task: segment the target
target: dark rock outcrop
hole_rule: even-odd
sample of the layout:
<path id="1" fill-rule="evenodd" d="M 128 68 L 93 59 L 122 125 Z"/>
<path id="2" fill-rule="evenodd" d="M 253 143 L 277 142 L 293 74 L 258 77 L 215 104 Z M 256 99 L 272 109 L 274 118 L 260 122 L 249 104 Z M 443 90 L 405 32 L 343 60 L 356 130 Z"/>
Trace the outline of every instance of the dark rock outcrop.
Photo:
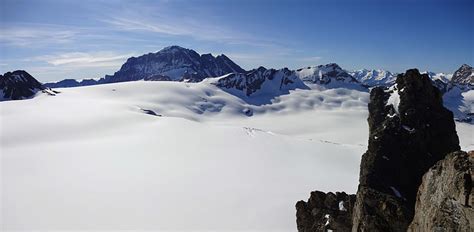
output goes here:
<path id="1" fill-rule="evenodd" d="M 473 170 L 473 166 L 474 152 L 470 157 L 464 152 L 458 152 L 450 153 L 446 158 L 438 162 L 424 175 L 418 191 L 414 217 L 409 227 L 409 231 L 417 232 L 418 231 L 474 231 L 474 208 L 465 206 L 465 183 L 464 176 L 469 169 Z"/>
<path id="2" fill-rule="evenodd" d="M 371 92 L 369 107 L 369 142 L 368 151 L 363 155 L 361 164 L 359 186 L 354 212 L 353 223 L 353 231 L 406 231 L 413 217 L 417 191 L 423 175 L 430 167 L 443 158 L 449 153 L 460 149 L 452 113 L 443 106 L 441 94 L 426 74 L 420 74 L 418 70 L 412 69 L 397 77 L 396 88 L 391 91 L 386 91 L 381 88 L 374 88 Z"/>
<path id="3" fill-rule="evenodd" d="M 47 89 L 39 82 L 27 72 L 22 70 L 16 70 L 18 71 L 8 72 L 3 75 L 0 75 L 0 100 L 17 100 L 29 98 L 33 97 L 38 91 Z"/>
<path id="4" fill-rule="evenodd" d="M 335 194 L 331 192 L 325 193 L 318 191 L 311 192 L 308 202 L 301 201 L 297 202 L 296 206 L 297 226 L 299 232 L 326 231 L 329 229 L 336 231 L 351 231 L 352 209 L 355 202 L 355 195 L 349 195 L 343 192 L 336 192 Z"/>
<path id="5" fill-rule="evenodd" d="M 373 88 L 370 94 L 368 125 L 369 123 L 369 139 L 368 150 L 362 157 L 360 169 L 359 185 L 353 209 L 349 209 L 351 219 L 350 223 L 340 223 L 337 231 L 386 231 L 390 232 L 407 231 L 415 213 L 415 203 L 417 199 L 417 192 L 422 180 L 423 175 L 436 163 L 445 158 L 447 154 L 460 150 L 458 137 L 456 133 L 452 112 L 443 107 L 441 91 L 432 84 L 431 80 L 427 74 L 420 74 L 418 70 L 413 69 L 397 76 L 396 85 L 389 89 L 381 87 Z M 326 205 L 319 205 L 313 202 L 326 202 L 325 193 L 313 192 L 308 203 L 298 201 L 297 208 L 298 231 L 325 231 L 332 228 L 325 227 L 327 221 L 321 214 L 330 214 L 335 212 L 327 209 Z M 340 221 L 346 222 L 346 218 L 335 217 Z"/>

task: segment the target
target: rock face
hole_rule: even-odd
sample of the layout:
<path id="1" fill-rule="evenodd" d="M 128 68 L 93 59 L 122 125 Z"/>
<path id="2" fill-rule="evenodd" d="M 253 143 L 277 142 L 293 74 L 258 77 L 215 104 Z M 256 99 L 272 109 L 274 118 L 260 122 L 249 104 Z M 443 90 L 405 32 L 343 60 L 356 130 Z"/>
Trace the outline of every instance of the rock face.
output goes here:
<path id="1" fill-rule="evenodd" d="M 326 230 L 343 231 L 351 231 L 352 209 L 355 202 L 355 195 L 349 195 L 343 192 L 336 192 L 335 194 L 331 192 L 325 193 L 318 191 L 311 192 L 308 202 L 300 201 L 296 203 L 297 214 L 296 212 L 297 220 L 297 227 L 299 232 L 328 231 Z"/>
<path id="2" fill-rule="evenodd" d="M 0 75 L 0 100 L 17 100 L 29 98 L 35 95 L 37 92 L 45 89 L 45 87 L 33 77 L 25 71 L 21 70 L 16 70 L 18 71 L 8 72 L 3 75 Z"/>
<path id="3" fill-rule="evenodd" d="M 242 98 L 243 99 L 249 101 L 253 104 L 263 104 L 270 103 L 270 100 L 276 96 L 289 93 L 289 90 L 298 89 L 309 89 L 295 74 L 295 72 L 286 68 L 278 70 L 272 69 L 267 69 L 263 67 L 259 67 L 246 73 L 232 73 L 220 78 L 214 84 L 225 91 Z"/>
<path id="4" fill-rule="evenodd" d="M 122 65 L 121 69 L 111 76 L 107 76 L 100 82 L 107 83 L 142 80 L 142 79 L 155 80 L 166 80 L 181 81 L 198 82 L 208 77 L 215 77 L 230 73 L 236 72 L 241 73 L 246 71 L 243 69 L 223 54 L 215 57 L 210 54 L 205 54 L 201 55 L 193 50 L 184 48 L 177 46 L 171 46 L 163 49 L 156 53 L 151 53 L 136 57 L 129 58 L 126 63 Z M 158 75 L 163 76 L 158 79 L 154 78 Z"/>
<path id="5" fill-rule="evenodd" d="M 446 158 L 440 161 L 430 169 L 424 176 L 418 191 L 414 217 L 409 227 L 409 231 L 474 231 L 474 208 L 464 206 L 464 174 L 469 169 L 474 169 L 472 159 L 474 159 L 474 153 L 471 158 L 464 152 L 455 152 L 449 154 Z"/>
<path id="6" fill-rule="evenodd" d="M 415 202 L 422 196 L 427 197 L 435 191 L 440 195 L 451 194 L 443 190 L 437 190 L 431 186 L 432 182 L 440 181 L 435 186 L 440 186 L 444 184 L 450 185 L 450 181 L 442 183 L 445 179 L 454 176 L 432 178 L 429 173 L 423 180 L 428 186 L 421 186 L 418 199 L 417 193 L 422 181 L 423 176 L 434 164 L 445 158 L 447 154 L 460 150 L 458 137 L 455 130 L 455 125 L 452 112 L 444 108 L 440 90 L 433 86 L 429 74 L 420 74 L 418 70 L 413 69 L 397 76 L 396 85 L 390 88 L 376 87 L 370 92 L 369 113 L 368 121 L 369 127 L 369 143 L 367 152 L 362 156 L 360 170 L 359 185 L 354 206 L 350 212 L 351 223 L 335 223 L 340 225 L 337 231 L 367 231 L 387 231 L 394 232 L 407 230 L 415 214 Z M 299 231 L 324 231 L 331 228 L 324 227 L 328 221 L 321 217 L 322 213 L 331 215 L 334 211 L 328 210 L 326 205 L 321 206 L 321 202 L 326 202 L 325 193 L 313 192 L 308 203 L 297 202 L 297 222 Z M 418 228 L 426 228 L 424 219 L 415 218 Z M 346 221 L 346 216 L 338 217 L 338 221 Z M 448 207 L 454 208 L 449 201 L 445 201 Z M 435 168 L 432 170 L 449 170 L 445 168 Z M 439 206 L 443 201 L 436 202 Z M 464 220 L 459 223 L 465 225 Z M 421 231 L 434 231 L 432 230 L 417 230 Z M 439 221 L 450 221 L 445 219 Z M 425 216 L 420 212 L 421 217 Z M 456 177 L 452 181 L 457 181 Z M 420 206 L 419 208 L 430 206 Z"/>
<path id="7" fill-rule="evenodd" d="M 453 75 L 451 81 L 452 84 L 467 85 L 469 85 L 474 86 L 474 68 L 466 64 L 463 64 Z"/>
<path id="8" fill-rule="evenodd" d="M 369 107 L 369 142 L 368 151 L 363 155 L 361 163 L 359 185 L 353 219 L 353 231 L 406 231 L 413 217 L 417 191 L 424 173 L 435 163 L 444 158 L 446 154 L 460 149 L 452 113 L 443 106 L 440 92 L 432 83 L 427 74 L 421 75 L 418 70 L 413 69 L 397 76 L 396 87 L 390 91 L 386 91 L 380 87 L 374 88 L 371 92 Z"/>

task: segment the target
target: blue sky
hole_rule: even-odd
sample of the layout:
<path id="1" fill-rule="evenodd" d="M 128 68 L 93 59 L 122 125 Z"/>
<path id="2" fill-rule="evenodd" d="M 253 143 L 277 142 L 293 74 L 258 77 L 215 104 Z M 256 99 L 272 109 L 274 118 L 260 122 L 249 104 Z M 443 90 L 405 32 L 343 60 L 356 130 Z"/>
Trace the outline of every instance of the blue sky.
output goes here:
<path id="1" fill-rule="evenodd" d="M 415 67 L 424 70 L 452 73 L 463 63 L 474 64 L 474 0 L 398 0 L 345 1 L 341 0 L 323 1 L 289 1 L 223 0 L 203 1 L 191 0 L 145 1 L 83 0 L 79 1 L 53 0 L 32 1 L 16 0 L 0 0 L 0 73 L 23 68 L 42 82 L 71 78 L 97 78 L 116 72 L 128 57 L 156 51 L 170 45 L 178 45 L 193 49 L 200 53 L 225 54 L 247 70 L 261 66 L 272 68 L 296 68 L 334 62 L 349 70 L 365 68 L 382 69 L 398 72 Z"/>

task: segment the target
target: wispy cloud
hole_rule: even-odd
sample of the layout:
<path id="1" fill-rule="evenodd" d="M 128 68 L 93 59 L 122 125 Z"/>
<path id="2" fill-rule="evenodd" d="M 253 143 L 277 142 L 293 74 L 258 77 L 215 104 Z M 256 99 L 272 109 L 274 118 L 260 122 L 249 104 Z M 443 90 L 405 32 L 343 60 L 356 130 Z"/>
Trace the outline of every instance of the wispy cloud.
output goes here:
<path id="1" fill-rule="evenodd" d="M 5 25 L 0 28 L 0 42 L 3 43 L 16 46 L 45 45 L 46 44 L 60 44 L 72 42 L 75 36 L 77 36 L 79 32 L 75 30 L 61 26 L 39 24 L 41 25 L 15 25 L 5 26 Z"/>
<path id="2" fill-rule="evenodd" d="M 200 40 L 235 45 L 269 46 L 273 46 L 275 42 L 267 38 L 228 25 L 213 17 L 212 13 L 196 11 L 196 7 L 192 9 L 193 14 L 187 14 L 192 10 L 173 7 L 168 7 L 166 3 L 159 6 L 153 7 L 136 4 L 125 9 L 113 9 L 98 20 L 119 31 L 153 33 L 162 36 L 174 36 L 182 38 L 190 38 L 196 40 Z"/>
<path id="3" fill-rule="evenodd" d="M 63 66 L 72 68 L 97 67 L 113 67 L 120 66 L 127 59 L 135 54 L 130 53 L 124 54 L 120 54 L 113 52 L 103 51 L 101 52 L 95 52 L 91 53 L 81 52 L 74 52 L 58 54 L 50 55 L 39 56 L 32 59 L 38 61 L 43 61 L 51 65 L 56 66 Z"/>

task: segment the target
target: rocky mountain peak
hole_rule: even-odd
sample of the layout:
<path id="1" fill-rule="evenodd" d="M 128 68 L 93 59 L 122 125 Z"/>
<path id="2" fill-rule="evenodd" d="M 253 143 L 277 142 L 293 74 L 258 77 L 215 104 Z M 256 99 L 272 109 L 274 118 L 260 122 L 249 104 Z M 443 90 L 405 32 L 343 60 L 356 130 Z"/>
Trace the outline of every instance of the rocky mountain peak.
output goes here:
<path id="1" fill-rule="evenodd" d="M 194 52 L 193 50 L 181 47 L 181 46 L 176 45 L 172 45 L 164 48 L 157 52 L 160 53 L 171 53 L 188 52 Z"/>
<path id="2" fill-rule="evenodd" d="M 263 67 L 258 68 L 244 73 L 234 73 L 221 77 L 213 84 L 222 89 L 247 101 L 248 103 L 257 105 L 268 104 L 276 96 L 289 93 L 289 90 L 298 89 L 309 89 L 295 74 L 295 72 L 285 68 L 279 70 L 271 69 L 267 69 Z M 252 98 L 258 95 L 258 98 Z"/>
<path id="3" fill-rule="evenodd" d="M 0 100 L 17 100 L 29 98 L 33 96 L 37 92 L 46 88 L 32 76 L 24 70 L 16 70 L 18 71 L 8 72 L 0 76 Z"/>
<path id="4" fill-rule="evenodd" d="M 165 48 L 155 53 L 151 53 L 136 57 L 129 58 L 126 63 L 122 65 L 121 69 L 111 76 L 106 76 L 100 83 L 106 83 L 141 80 L 164 80 L 181 81 L 198 82 L 203 80 L 204 78 L 221 76 L 228 73 L 239 72 L 244 72 L 246 71 L 236 64 L 226 56 L 222 55 L 215 57 L 211 54 L 205 54 L 201 55 L 193 50 L 174 45 Z M 150 76 L 162 75 L 162 78 L 157 79 Z"/>
<path id="5" fill-rule="evenodd" d="M 444 108 L 440 91 L 432 85 L 432 81 L 427 74 L 422 74 L 415 68 L 397 76 L 396 85 L 390 88 L 384 87 L 374 87 L 370 93 L 369 112 L 368 122 L 369 126 L 369 138 L 368 149 L 362 157 L 360 168 L 359 187 L 352 208 L 348 209 L 348 213 L 342 214 L 335 209 L 334 204 L 326 204 L 326 198 L 333 199 L 332 193 L 314 195 L 312 192 L 309 202 L 300 201 L 296 204 L 298 231 L 324 231 L 336 228 L 336 231 L 406 231 L 415 213 L 415 205 L 418 190 L 424 174 L 437 162 L 445 158 L 448 153 L 454 152 L 460 149 L 452 112 Z M 342 205 L 352 202 L 346 198 L 342 198 Z M 322 213 L 329 216 L 322 217 Z M 333 221 L 326 219 L 333 217 Z"/>
<path id="6" fill-rule="evenodd" d="M 357 195 L 356 205 L 354 209 L 353 228 L 364 231 L 406 231 L 408 225 L 413 217 L 417 191 L 423 175 L 430 167 L 443 158 L 449 153 L 460 149 L 452 112 L 444 108 L 440 91 L 433 86 L 428 74 L 420 74 L 417 69 L 412 69 L 403 74 L 398 75 L 395 88 L 388 90 L 376 86 L 371 92 L 369 107 L 369 144 L 367 152 L 363 155 L 360 170 L 359 189 Z M 391 208 L 381 207 L 390 203 Z"/>
<path id="7" fill-rule="evenodd" d="M 469 85 L 474 86 L 474 70 L 470 65 L 464 64 L 453 74 L 451 81 L 452 84 Z"/>

